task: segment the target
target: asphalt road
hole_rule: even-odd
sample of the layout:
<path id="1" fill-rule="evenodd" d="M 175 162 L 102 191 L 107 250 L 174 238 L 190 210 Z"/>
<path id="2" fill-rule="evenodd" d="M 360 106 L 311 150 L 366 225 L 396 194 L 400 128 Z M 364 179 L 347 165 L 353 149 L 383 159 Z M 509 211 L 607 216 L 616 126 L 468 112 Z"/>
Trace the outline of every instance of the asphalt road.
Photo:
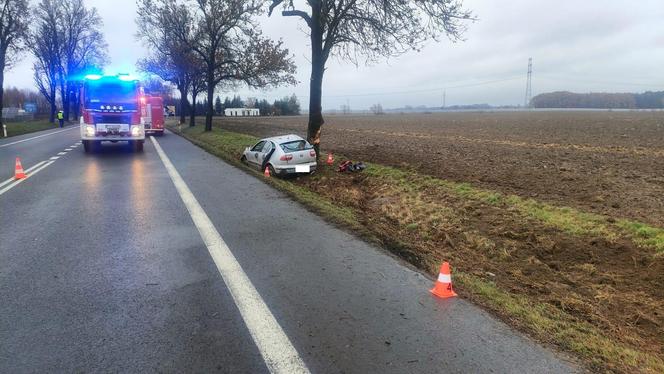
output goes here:
<path id="1" fill-rule="evenodd" d="M 20 184 L 5 183 L 0 194 L 0 372 L 213 372 L 244 373 L 308 371 L 319 373 L 546 373 L 579 371 L 573 363 L 520 335 L 472 304 L 459 298 L 439 300 L 427 292 L 433 282 L 389 255 L 328 224 L 256 178 L 230 166 L 171 133 L 146 143 L 144 154 L 134 153 L 121 143 L 105 144 L 100 152 L 87 156 L 78 142 L 78 131 L 50 131 L 0 141 L 0 184 L 12 175 L 15 156 L 20 156 L 26 169 L 45 160 L 38 172 Z M 39 138 L 8 144 L 46 134 Z"/>

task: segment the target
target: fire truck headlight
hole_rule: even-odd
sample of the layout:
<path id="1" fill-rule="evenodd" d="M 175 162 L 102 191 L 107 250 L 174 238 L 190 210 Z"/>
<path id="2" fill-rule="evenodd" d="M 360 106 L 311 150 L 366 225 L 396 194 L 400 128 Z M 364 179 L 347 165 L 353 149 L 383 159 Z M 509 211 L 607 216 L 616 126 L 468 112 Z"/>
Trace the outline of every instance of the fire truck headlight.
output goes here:
<path id="1" fill-rule="evenodd" d="M 140 126 L 132 126 L 131 131 L 131 135 L 135 137 L 139 136 L 141 134 L 141 130 Z"/>
<path id="2" fill-rule="evenodd" d="M 86 136 L 92 137 L 95 136 L 95 127 L 91 125 L 87 125 L 85 130 Z"/>

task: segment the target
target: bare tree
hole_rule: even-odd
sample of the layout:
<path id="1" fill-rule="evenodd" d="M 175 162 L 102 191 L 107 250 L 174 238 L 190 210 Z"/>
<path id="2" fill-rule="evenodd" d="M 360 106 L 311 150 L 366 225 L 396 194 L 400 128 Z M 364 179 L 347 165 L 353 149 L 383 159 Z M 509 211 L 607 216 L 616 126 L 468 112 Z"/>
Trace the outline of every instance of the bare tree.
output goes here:
<path id="1" fill-rule="evenodd" d="M 56 28 L 59 28 L 60 44 L 59 52 L 60 64 L 60 90 L 65 120 L 69 120 L 70 105 L 78 100 L 79 84 L 82 80 L 84 73 L 92 67 L 102 66 L 105 60 L 107 47 L 101 30 L 103 22 L 95 7 L 87 8 L 82 0 L 58 0 L 61 11 L 60 19 L 56 21 Z"/>
<path id="2" fill-rule="evenodd" d="M 105 60 L 106 46 L 103 36 L 98 30 L 101 25 L 101 20 L 95 8 L 86 8 L 82 0 L 42 0 L 35 8 L 35 21 L 30 36 L 30 44 L 29 48 L 35 58 L 33 67 L 35 84 L 50 105 L 50 121 L 54 120 L 58 92 L 63 109 L 65 119 L 69 119 L 71 109 L 74 109 L 74 117 L 78 117 L 78 113 L 80 101 L 80 92 L 79 87 L 86 73 L 95 72 L 100 72 Z"/>
<path id="3" fill-rule="evenodd" d="M 2 103 L 3 99 L 4 85 L 4 73 L 6 69 L 10 68 L 17 58 L 24 46 L 24 42 L 27 36 L 28 30 L 28 24 L 30 16 L 28 0 L 3 0 L 1 5 L 0 14 L 0 125 L 2 121 L 1 115 L 3 107 Z"/>
<path id="4" fill-rule="evenodd" d="M 242 83 L 255 88 L 295 82 L 293 75 L 295 67 L 290 58 L 287 50 L 283 48 L 281 42 L 274 42 L 262 37 L 257 25 L 252 18 L 260 13 L 263 2 L 258 0 L 142 0 L 146 3 L 157 3 L 157 11 L 166 15 L 163 19 L 168 24 L 178 43 L 189 46 L 195 55 L 203 62 L 207 96 L 205 130 L 211 132 L 214 109 L 214 92 L 222 84 Z"/>
<path id="5" fill-rule="evenodd" d="M 426 39 L 437 39 L 442 32 L 452 41 L 458 41 L 465 30 L 464 21 L 472 18 L 471 13 L 463 8 L 461 0 L 308 0 L 297 9 L 292 1 L 272 0 L 269 13 L 282 3 L 284 8 L 282 15 L 288 17 L 297 17 L 304 21 L 309 31 L 311 50 L 311 68 L 309 118 L 307 134 L 308 140 L 319 154 L 321 127 L 324 122 L 322 114 L 322 85 L 325 65 L 330 55 L 336 55 L 357 64 L 358 56 L 363 56 L 369 61 L 374 61 L 378 58 L 397 55 L 411 49 L 418 49 Z"/>
<path id="6" fill-rule="evenodd" d="M 49 104 L 49 120 L 52 124 L 55 119 L 58 79 L 60 70 L 59 49 L 59 40 L 55 26 L 58 12 L 54 2 L 44 0 L 36 10 L 36 26 L 30 36 L 30 44 L 29 48 L 35 59 L 33 66 L 35 83 L 39 91 L 44 97 Z"/>
<path id="7" fill-rule="evenodd" d="M 190 20 L 186 11 L 178 11 L 179 4 L 173 0 L 154 1 L 150 0 L 143 0 L 138 2 L 138 15 L 136 20 L 139 30 L 136 36 L 148 47 L 152 50 L 151 56 L 138 62 L 138 68 L 142 71 L 157 75 L 164 80 L 173 83 L 179 92 L 180 96 L 180 124 L 185 123 L 187 109 L 190 115 L 190 125 L 195 125 L 195 103 L 197 95 L 205 89 L 202 83 L 204 79 L 203 65 L 188 45 L 176 37 L 175 31 L 189 27 Z M 193 105 L 189 105 L 188 97 L 191 91 L 193 98 Z"/>
<path id="8" fill-rule="evenodd" d="M 383 108 L 381 104 L 379 103 L 375 104 L 373 104 L 370 108 L 371 112 L 376 115 L 380 115 L 384 114 Z"/>

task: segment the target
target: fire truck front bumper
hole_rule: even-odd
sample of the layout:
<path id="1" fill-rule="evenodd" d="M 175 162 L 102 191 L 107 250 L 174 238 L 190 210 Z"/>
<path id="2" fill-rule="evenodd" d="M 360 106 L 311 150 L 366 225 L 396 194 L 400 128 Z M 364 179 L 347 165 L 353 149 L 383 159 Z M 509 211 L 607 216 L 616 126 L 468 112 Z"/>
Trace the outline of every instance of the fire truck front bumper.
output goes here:
<path id="1" fill-rule="evenodd" d="M 120 141 L 145 140 L 145 131 L 142 125 L 116 124 L 81 124 L 80 132 L 82 140 L 103 141 Z"/>

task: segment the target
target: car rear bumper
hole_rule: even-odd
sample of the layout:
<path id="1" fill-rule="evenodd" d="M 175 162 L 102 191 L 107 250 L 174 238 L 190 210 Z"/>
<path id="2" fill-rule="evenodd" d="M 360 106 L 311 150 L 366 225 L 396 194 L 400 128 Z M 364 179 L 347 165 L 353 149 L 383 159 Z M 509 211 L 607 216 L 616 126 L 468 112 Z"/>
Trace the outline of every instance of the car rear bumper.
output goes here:
<path id="1" fill-rule="evenodd" d="M 280 175 L 301 174 L 308 174 L 305 172 L 297 172 L 295 168 L 295 165 L 283 165 L 285 166 L 277 165 L 273 165 L 273 167 L 276 173 Z M 311 162 L 313 163 L 303 164 L 301 165 L 309 165 L 310 171 L 307 173 L 312 173 L 316 171 L 317 166 L 316 162 Z"/>

